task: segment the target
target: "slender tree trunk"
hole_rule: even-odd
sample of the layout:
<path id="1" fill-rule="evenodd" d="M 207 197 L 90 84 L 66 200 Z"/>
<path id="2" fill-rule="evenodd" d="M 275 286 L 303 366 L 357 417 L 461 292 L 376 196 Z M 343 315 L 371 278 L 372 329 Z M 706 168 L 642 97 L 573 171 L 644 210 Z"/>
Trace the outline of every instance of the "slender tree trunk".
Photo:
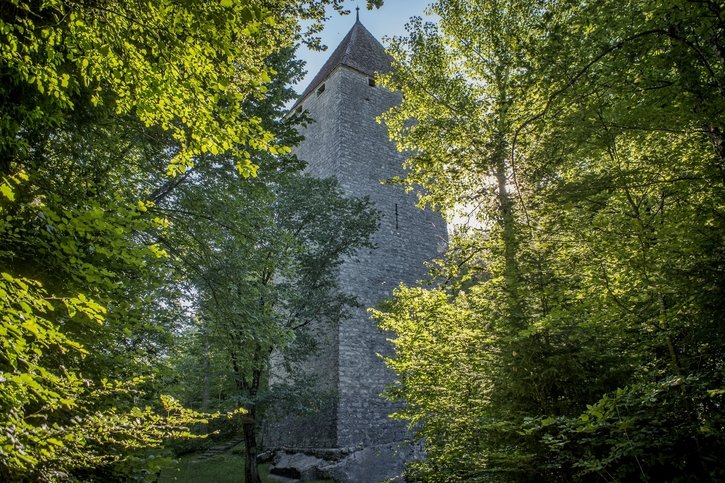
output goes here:
<path id="1" fill-rule="evenodd" d="M 244 483 L 261 483 L 257 462 L 258 448 L 256 434 L 256 405 L 252 401 L 247 407 L 247 414 L 244 415 L 243 424 L 243 431 L 245 446 L 245 460 Z M 261 371 L 257 370 L 252 371 L 251 381 L 247 381 L 238 363 L 237 355 L 232 350 L 231 355 L 237 386 L 242 395 L 249 397 L 253 401 L 258 391 L 261 379 Z M 259 356 L 261 353 L 261 348 L 258 344 L 255 349 L 255 361 L 259 361 Z"/>
<path id="2" fill-rule="evenodd" d="M 245 483 L 261 483 L 257 461 L 258 450 L 256 436 L 256 427 L 255 409 L 253 405 L 244 419 L 243 428 L 245 447 Z"/>
<path id="3" fill-rule="evenodd" d="M 521 329 L 523 325 L 523 311 L 521 306 L 519 293 L 520 283 L 517 259 L 518 245 L 513 200 L 508 188 L 509 173 L 507 159 L 507 145 L 502 125 L 493 155 L 493 163 L 494 175 L 496 179 L 499 209 L 500 224 L 502 231 L 505 266 L 504 270 L 505 284 L 511 303 L 510 311 L 514 324 Z"/>
<path id="4" fill-rule="evenodd" d="M 202 412 L 206 412 L 209 410 L 210 400 L 210 346 L 208 332 L 205 326 L 203 334 L 203 355 L 204 359 L 203 364 L 203 378 L 202 397 L 201 408 Z"/>
<path id="5" fill-rule="evenodd" d="M 497 182 L 499 208 L 503 233 L 504 245 L 504 256 L 506 263 L 506 275 L 509 279 L 508 282 L 513 282 L 517 271 L 516 256 L 516 241 L 513 208 L 513 202 L 507 188 L 508 177 L 505 160 L 503 158 L 505 151 L 499 147 L 497 154 L 499 158 L 496 162 L 495 174 Z"/>
<path id="6" fill-rule="evenodd" d="M 707 132 L 714 151 L 718 158 L 718 163 L 717 167 L 719 171 L 721 183 L 725 186 L 725 134 L 717 127 L 706 127 Z"/>

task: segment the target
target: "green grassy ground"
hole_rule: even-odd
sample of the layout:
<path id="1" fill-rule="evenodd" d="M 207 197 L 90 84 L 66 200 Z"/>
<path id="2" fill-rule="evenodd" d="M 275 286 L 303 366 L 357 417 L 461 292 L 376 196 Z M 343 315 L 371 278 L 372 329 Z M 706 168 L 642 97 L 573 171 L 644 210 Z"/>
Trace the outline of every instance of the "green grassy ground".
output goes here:
<path id="1" fill-rule="evenodd" d="M 244 483 L 244 455 L 233 449 L 219 455 L 205 459 L 199 459 L 199 454 L 188 455 L 178 459 L 176 465 L 165 470 L 161 473 L 160 483 Z M 263 483 L 270 483 L 275 481 L 268 478 L 269 465 L 263 465 L 260 469 Z M 321 480 L 316 483 L 323 483 Z"/>

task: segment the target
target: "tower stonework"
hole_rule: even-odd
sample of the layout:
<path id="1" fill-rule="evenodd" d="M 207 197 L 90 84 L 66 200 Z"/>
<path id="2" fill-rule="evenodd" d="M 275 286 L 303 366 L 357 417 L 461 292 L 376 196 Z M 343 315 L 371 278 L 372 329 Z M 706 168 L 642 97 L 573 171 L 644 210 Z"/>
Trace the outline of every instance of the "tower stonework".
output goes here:
<path id="1" fill-rule="evenodd" d="M 404 174 L 402 167 L 405 157 L 389 139 L 387 129 L 376 121 L 377 117 L 400 102 L 400 95 L 375 85 L 375 74 L 389 70 L 390 60 L 383 47 L 358 20 L 304 92 L 293 109 L 306 111 L 314 122 L 300 129 L 305 140 L 296 148 L 297 156 L 308 163 L 307 172 L 317 178 L 336 177 L 346 197 L 370 197 L 381 214 L 380 228 L 373 238 L 376 248 L 360 250 L 342 263 L 339 275 L 339 289 L 356 297 L 361 307 L 352 309 L 351 316 L 334 328 L 316 328 L 319 350 L 309 362 L 323 393 L 331 394 L 329 403 L 322 403 L 316 414 L 290 419 L 266 436 L 266 446 L 289 448 L 288 453 L 277 460 L 277 468 L 299 466 L 299 453 L 326 460 L 319 462 L 313 476 L 331 476 L 337 481 L 376 482 L 398 475 L 411 450 L 404 442 L 410 436 L 403 423 L 388 417 L 397 407 L 380 395 L 395 378 L 380 356 L 391 354 L 389 335 L 381 332 L 367 311 L 388 297 L 401 282 L 412 284 L 426 276 L 425 263 L 441 254 L 447 244 L 447 227 L 440 214 L 416 208 L 417 195 L 382 181 Z"/>

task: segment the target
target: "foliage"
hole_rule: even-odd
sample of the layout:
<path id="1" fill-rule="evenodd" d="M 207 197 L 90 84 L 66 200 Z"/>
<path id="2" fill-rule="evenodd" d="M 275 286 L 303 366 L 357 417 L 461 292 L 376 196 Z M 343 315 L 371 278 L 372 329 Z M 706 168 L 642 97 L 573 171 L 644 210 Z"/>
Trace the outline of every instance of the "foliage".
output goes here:
<path id="1" fill-rule="evenodd" d="M 384 328 L 395 332 L 396 356 L 389 361 L 402 380 L 390 394 L 409 403 L 400 416 L 413 422 L 426 445 L 428 459 L 415 467 L 416 475 L 430 481 L 624 481 L 718 481 L 723 475 L 717 458 L 724 448 L 722 400 L 724 335 L 720 324 L 723 295 L 723 96 L 718 87 L 725 79 L 720 2 L 678 0 L 630 2 L 545 2 L 440 0 L 431 7 L 441 18 L 439 27 L 411 22 L 408 39 L 398 39 L 393 48 L 399 67 L 385 81 L 404 90 L 404 103 L 384 116 L 396 141 L 411 152 L 409 183 L 420 184 L 428 191 L 424 199 L 452 214 L 467 210 L 474 222 L 457 230 L 446 259 L 434 268 L 444 282 L 436 290 L 400 289 L 391 304 L 377 314 Z"/>
<path id="2" fill-rule="evenodd" d="M 314 352 L 314 341 L 306 331 L 309 325 L 333 325 L 344 316 L 346 307 L 354 302 L 351 297 L 337 291 L 337 270 L 343 257 L 370 245 L 369 237 L 377 228 L 377 215 L 368 200 L 345 198 L 334 179 L 320 180 L 299 173 L 304 164 L 293 155 L 258 151 L 253 158 L 262 168 L 257 177 L 240 185 L 223 157 L 206 157 L 203 172 L 194 174 L 152 210 L 168 220 L 169 232 L 164 238 L 164 244 L 196 298 L 194 323 L 184 335 L 184 351 L 177 359 L 176 389 L 195 407 L 225 409 L 242 405 L 249 410 L 247 422 L 243 425 L 246 441 L 246 481 L 256 481 L 256 433 L 264 418 L 265 409 L 272 403 L 278 403 L 282 393 L 307 392 L 303 386 L 290 387 L 299 369 L 298 363 Z M 290 146 L 300 140 L 295 126 L 306 118 L 286 115 L 284 104 L 295 96 L 287 82 L 301 74 L 301 64 L 292 60 L 293 51 L 287 51 L 267 59 L 280 74 L 265 96 L 246 105 L 245 115 L 258 113 L 278 143 Z M 273 388 L 269 388 L 270 366 L 273 353 L 279 364 L 290 371 L 290 380 Z"/>
<path id="3" fill-rule="evenodd" d="M 179 174 L 194 163 L 192 157 L 206 153 L 234 152 L 238 170 L 246 176 L 255 173 L 248 149 L 287 149 L 269 143 L 273 135 L 260 127 L 260 118 L 238 119 L 242 103 L 250 96 L 263 94 L 273 73 L 263 61 L 281 46 L 289 46 L 296 30 L 297 16 L 310 17 L 326 2 L 246 1 L 171 2 L 167 1 L 122 3 L 107 1 L 85 4 L 62 0 L 26 2 L 14 0 L 4 6 L 1 25 L 3 66 L 12 79 L 3 86 L 3 97 L 10 101 L 3 129 L 3 150 L 26 150 L 32 147 L 25 139 L 14 139 L 14 134 L 32 127 L 61 122 L 64 114 L 82 102 L 107 106 L 117 114 L 132 114 L 146 126 L 160 126 L 178 143 L 169 164 L 169 173 Z M 39 97 L 36 106 L 11 100 L 21 98 L 21 93 Z"/>
<path id="4" fill-rule="evenodd" d="M 225 161 L 244 177 L 256 174 L 251 153 L 284 154 L 289 148 L 271 141 L 275 138 L 260 116 L 240 116 L 255 99 L 262 98 L 276 73 L 267 64 L 268 56 L 299 39 L 312 42 L 327 4 L 341 10 L 340 1 L 165 1 L 140 2 L 47 0 L 24 2 L 13 0 L 0 5 L 0 106 L 0 257 L 3 348 L 0 357 L 2 416 L 0 420 L 0 477 L 3 481 L 143 479 L 151 475 L 120 473 L 143 463 L 156 464 L 148 450 L 168 437 L 184 435 L 186 426 L 202 416 L 182 409 L 169 399 L 160 400 L 154 377 L 181 311 L 176 279 L 161 243 L 169 222 L 152 209 L 195 171 L 202 158 L 225 152 Z M 297 19 L 313 19 L 311 31 L 300 38 Z"/>
<path id="5" fill-rule="evenodd" d="M 311 323 L 334 324 L 345 314 L 345 306 L 353 302 L 349 297 L 336 291 L 336 274 L 342 257 L 359 247 L 369 245 L 368 237 L 377 228 L 377 218 L 367 200 L 344 199 L 334 180 L 319 180 L 291 173 L 273 183 L 258 177 L 259 183 L 235 184 L 223 173 L 219 178 L 183 193 L 182 205 L 199 213 L 213 214 L 212 219 L 224 222 L 217 225 L 202 218 L 175 221 L 176 237 L 184 237 L 182 258 L 184 264 L 193 268 L 189 275 L 199 299 L 199 328 L 190 334 L 190 344 L 198 349 L 179 361 L 194 366 L 188 358 L 200 353 L 195 372 L 204 380 L 202 385 L 190 388 L 186 393 L 203 406 L 209 403 L 209 385 L 216 383 L 224 405 L 245 405 L 253 421 L 244 427 L 247 440 L 247 469 L 255 463 L 257 446 L 255 432 L 261 423 L 265 408 L 279 397 L 279 393 L 268 389 L 270 359 L 273 353 L 283 357 L 291 369 L 313 351 L 312 341 L 302 331 Z M 212 243 L 201 245 L 194 241 L 203 235 Z M 189 379 L 180 373 L 179 378 L 186 379 L 182 386 L 189 387 Z M 247 475 L 248 481 L 254 481 L 254 475 Z"/>

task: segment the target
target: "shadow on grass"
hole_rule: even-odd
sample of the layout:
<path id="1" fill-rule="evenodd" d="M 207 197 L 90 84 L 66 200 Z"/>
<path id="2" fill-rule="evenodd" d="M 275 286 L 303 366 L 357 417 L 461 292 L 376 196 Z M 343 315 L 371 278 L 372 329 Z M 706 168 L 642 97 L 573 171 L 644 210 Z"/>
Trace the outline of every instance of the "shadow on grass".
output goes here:
<path id="1" fill-rule="evenodd" d="M 244 483 L 244 457 L 238 446 L 224 453 L 206 458 L 201 458 L 201 453 L 186 455 L 178 459 L 175 465 L 162 471 L 159 483 Z M 276 483 L 277 481 L 269 478 L 269 465 L 260 465 L 260 471 L 263 483 Z M 316 480 L 308 483 L 330 483 L 331 480 Z"/>

